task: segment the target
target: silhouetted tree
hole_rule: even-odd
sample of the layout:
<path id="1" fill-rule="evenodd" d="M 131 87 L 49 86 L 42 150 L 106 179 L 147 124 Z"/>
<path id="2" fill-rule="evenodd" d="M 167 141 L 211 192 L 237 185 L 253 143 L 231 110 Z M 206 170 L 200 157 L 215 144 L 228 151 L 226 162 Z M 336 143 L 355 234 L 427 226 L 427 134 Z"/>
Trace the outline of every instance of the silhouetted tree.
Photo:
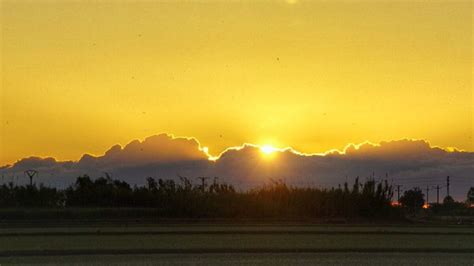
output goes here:
<path id="1" fill-rule="evenodd" d="M 31 186 L 14 186 L 10 184 L 0 186 L 0 207 L 108 207 L 140 207 L 153 208 L 159 217 L 180 218 L 306 218 L 333 217 L 354 217 L 358 216 L 369 217 L 382 217 L 388 215 L 391 209 L 392 188 L 386 182 L 378 183 L 372 180 L 361 184 L 357 178 L 351 190 L 347 183 L 332 189 L 306 188 L 289 186 L 281 180 L 273 180 L 268 184 L 262 187 L 240 192 L 236 191 L 232 185 L 220 183 L 216 177 L 211 184 L 204 187 L 200 184 L 193 185 L 189 179 L 181 176 L 181 182 L 177 183 L 173 180 L 147 178 L 145 186 L 132 188 L 129 184 L 123 181 L 113 179 L 109 174 L 105 173 L 105 177 L 100 177 L 94 180 L 86 175 L 78 177 L 75 183 L 63 191 L 50 188 Z"/>
<path id="2" fill-rule="evenodd" d="M 471 187 L 467 194 L 467 203 L 470 204 L 474 204 L 474 187 Z"/>
<path id="3" fill-rule="evenodd" d="M 417 187 L 414 188 L 406 191 L 405 191 L 402 197 L 400 197 L 400 202 L 402 206 L 410 210 L 411 211 L 415 211 L 421 209 L 424 204 L 424 195 L 421 189 Z"/>

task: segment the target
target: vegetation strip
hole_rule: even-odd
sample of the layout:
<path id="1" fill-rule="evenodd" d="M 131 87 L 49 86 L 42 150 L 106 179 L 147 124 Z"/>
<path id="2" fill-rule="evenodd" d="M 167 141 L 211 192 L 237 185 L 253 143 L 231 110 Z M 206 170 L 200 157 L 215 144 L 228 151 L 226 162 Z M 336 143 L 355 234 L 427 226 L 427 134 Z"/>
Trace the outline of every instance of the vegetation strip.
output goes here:
<path id="1" fill-rule="evenodd" d="M 362 184 L 357 177 L 352 187 L 346 182 L 337 188 L 325 189 L 310 187 L 299 187 L 286 185 L 283 181 L 273 181 L 271 184 L 242 191 L 236 190 L 232 185 L 218 183 L 216 178 L 212 184 L 194 185 L 189 178 L 182 177 L 181 181 L 147 178 L 145 186 L 133 186 L 121 180 L 113 180 L 107 173 L 106 176 L 94 180 L 86 175 L 77 178 L 74 184 L 63 190 L 34 185 L 18 186 L 12 183 L 0 185 L 0 220 L 4 221 L 44 219 L 55 220 L 94 219 L 105 219 L 156 220 L 185 219 L 198 221 L 202 219 L 222 219 L 233 220 L 240 219 L 306 221 L 317 220 L 332 223 L 344 223 L 357 220 L 403 222 L 440 222 L 472 225 L 473 221 L 474 211 L 469 200 L 465 202 L 456 202 L 449 196 L 444 199 L 442 204 L 436 203 L 425 204 L 422 191 L 417 188 L 405 191 L 396 203 L 392 201 L 394 189 L 387 180 L 382 181 L 368 180 Z M 427 215 L 422 219 L 418 220 L 408 217 L 418 217 L 419 212 Z M 448 220 L 442 217 L 453 217 Z"/>
<path id="2" fill-rule="evenodd" d="M 435 248 L 340 248 L 297 248 L 295 249 L 289 248 L 217 248 L 209 249 L 201 248 L 195 248 L 191 249 L 105 249 L 99 250 L 95 249 L 57 250 L 32 250 L 10 251 L 0 251 L 0 257 L 14 257 L 37 256 L 60 256 L 83 255 L 132 255 L 155 254 L 209 254 L 232 253 L 460 253 L 474 253 L 474 249 L 472 248 L 457 249 Z"/>
<path id="3" fill-rule="evenodd" d="M 93 232 L 22 232 L 0 233 L 0 237 L 18 237 L 41 236 L 113 236 L 144 235 L 230 235 L 234 234 L 245 235 L 431 235 L 435 236 L 448 235 L 474 235 L 474 232 L 408 232 L 386 231 L 306 231 L 283 231 L 279 230 L 265 231 L 243 231 L 237 230 L 235 231 L 160 231 L 144 231 L 122 232 L 99 232 L 101 231 Z"/>

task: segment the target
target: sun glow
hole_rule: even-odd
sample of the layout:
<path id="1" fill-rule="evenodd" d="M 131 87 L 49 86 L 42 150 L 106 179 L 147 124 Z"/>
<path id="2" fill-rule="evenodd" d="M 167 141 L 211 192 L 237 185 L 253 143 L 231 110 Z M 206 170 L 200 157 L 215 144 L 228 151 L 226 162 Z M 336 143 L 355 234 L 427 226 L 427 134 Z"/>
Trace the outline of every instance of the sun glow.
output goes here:
<path id="1" fill-rule="evenodd" d="M 278 150 L 278 149 L 270 145 L 264 145 L 260 147 L 261 152 L 266 155 L 270 155 Z"/>

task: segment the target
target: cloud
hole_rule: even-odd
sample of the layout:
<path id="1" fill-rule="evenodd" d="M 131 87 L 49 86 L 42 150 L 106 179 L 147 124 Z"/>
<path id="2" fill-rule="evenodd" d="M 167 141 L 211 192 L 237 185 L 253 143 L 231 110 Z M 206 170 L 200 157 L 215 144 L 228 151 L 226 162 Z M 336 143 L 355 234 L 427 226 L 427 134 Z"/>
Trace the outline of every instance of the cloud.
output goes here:
<path id="1" fill-rule="evenodd" d="M 403 185 L 404 190 L 418 185 L 423 189 L 437 185 L 443 186 L 447 175 L 451 176 L 451 193 L 459 199 L 463 199 L 469 187 L 474 185 L 474 152 L 450 151 L 430 146 L 428 142 L 421 140 L 402 140 L 383 142 L 378 144 L 366 143 L 358 145 L 349 145 L 342 151 L 333 151 L 323 154 L 303 154 L 290 148 L 277 150 L 270 156 L 263 156 L 259 146 L 250 144 L 228 149 L 217 158 L 211 158 L 194 138 L 180 138 L 165 134 L 150 137 L 141 142 L 137 140 L 131 142 L 123 148 L 117 144 L 100 156 L 84 155 L 78 162 L 59 162 L 52 158 L 31 157 L 20 160 L 11 166 L 0 167 L 0 172 L 3 176 L 1 182 L 8 182 L 12 180 L 19 183 L 25 183 L 29 181 L 22 173 L 28 169 L 36 169 L 40 173 L 36 182 L 53 186 L 64 187 L 72 183 L 78 175 L 88 174 L 93 177 L 103 176 L 106 171 L 116 178 L 124 180 L 132 184 L 143 185 L 147 176 L 177 179 L 177 175 L 187 176 L 193 179 L 200 176 L 219 177 L 221 181 L 233 184 L 240 188 L 244 189 L 261 185 L 272 179 L 282 179 L 289 184 L 299 186 L 315 186 L 328 187 L 337 186 L 347 181 L 351 183 L 358 175 L 363 181 L 367 178 L 383 179 L 387 177 L 391 183 Z M 444 197 L 444 188 L 440 196 Z"/>
<path id="2" fill-rule="evenodd" d="M 132 166 L 146 165 L 152 163 L 168 163 L 188 161 L 208 160 L 208 155 L 202 150 L 198 141 L 193 138 L 175 138 L 171 135 L 163 134 L 147 137 L 143 142 L 136 140 L 131 142 L 123 148 L 118 144 L 109 149 L 103 156 L 95 157 L 87 154 L 82 157 L 78 163 L 79 166 L 87 168 L 98 168 L 103 169 Z"/>

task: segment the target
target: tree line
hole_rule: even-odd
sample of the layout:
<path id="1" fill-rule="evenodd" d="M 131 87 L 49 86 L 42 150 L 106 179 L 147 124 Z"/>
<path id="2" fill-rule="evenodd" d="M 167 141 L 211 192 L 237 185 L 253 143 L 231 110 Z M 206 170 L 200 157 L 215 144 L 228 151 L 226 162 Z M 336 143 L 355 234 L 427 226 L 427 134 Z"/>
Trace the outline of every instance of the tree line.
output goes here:
<path id="1" fill-rule="evenodd" d="M 153 208 L 159 217 L 168 218 L 309 218 L 332 217 L 386 217 L 398 213 L 397 208 L 392 206 L 393 188 L 387 181 L 377 182 L 372 179 L 361 183 L 357 177 L 352 185 L 346 183 L 336 188 L 326 189 L 310 187 L 297 187 L 289 186 L 281 181 L 273 181 L 269 184 L 245 191 L 239 191 L 229 184 L 219 183 L 216 179 L 208 185 L 204 183 L 197 185 L 192 183 L 188 178 L 182 177 L 179 182 L 169 179 L 161 179 L 147 178 L 145 186 L 131 186 L 126 182 L 112 179 L 108 174 L 94 180 L 86 175 L 77 178 L 74 184 L 63 190 L 47 187 L 40 185 L 15 186 L 11 183 L 0 186 L 0 208 L 38 207 L 47 208 Z M 407 202 L 407 207 L 419 206 L 411 202 Z"/>

